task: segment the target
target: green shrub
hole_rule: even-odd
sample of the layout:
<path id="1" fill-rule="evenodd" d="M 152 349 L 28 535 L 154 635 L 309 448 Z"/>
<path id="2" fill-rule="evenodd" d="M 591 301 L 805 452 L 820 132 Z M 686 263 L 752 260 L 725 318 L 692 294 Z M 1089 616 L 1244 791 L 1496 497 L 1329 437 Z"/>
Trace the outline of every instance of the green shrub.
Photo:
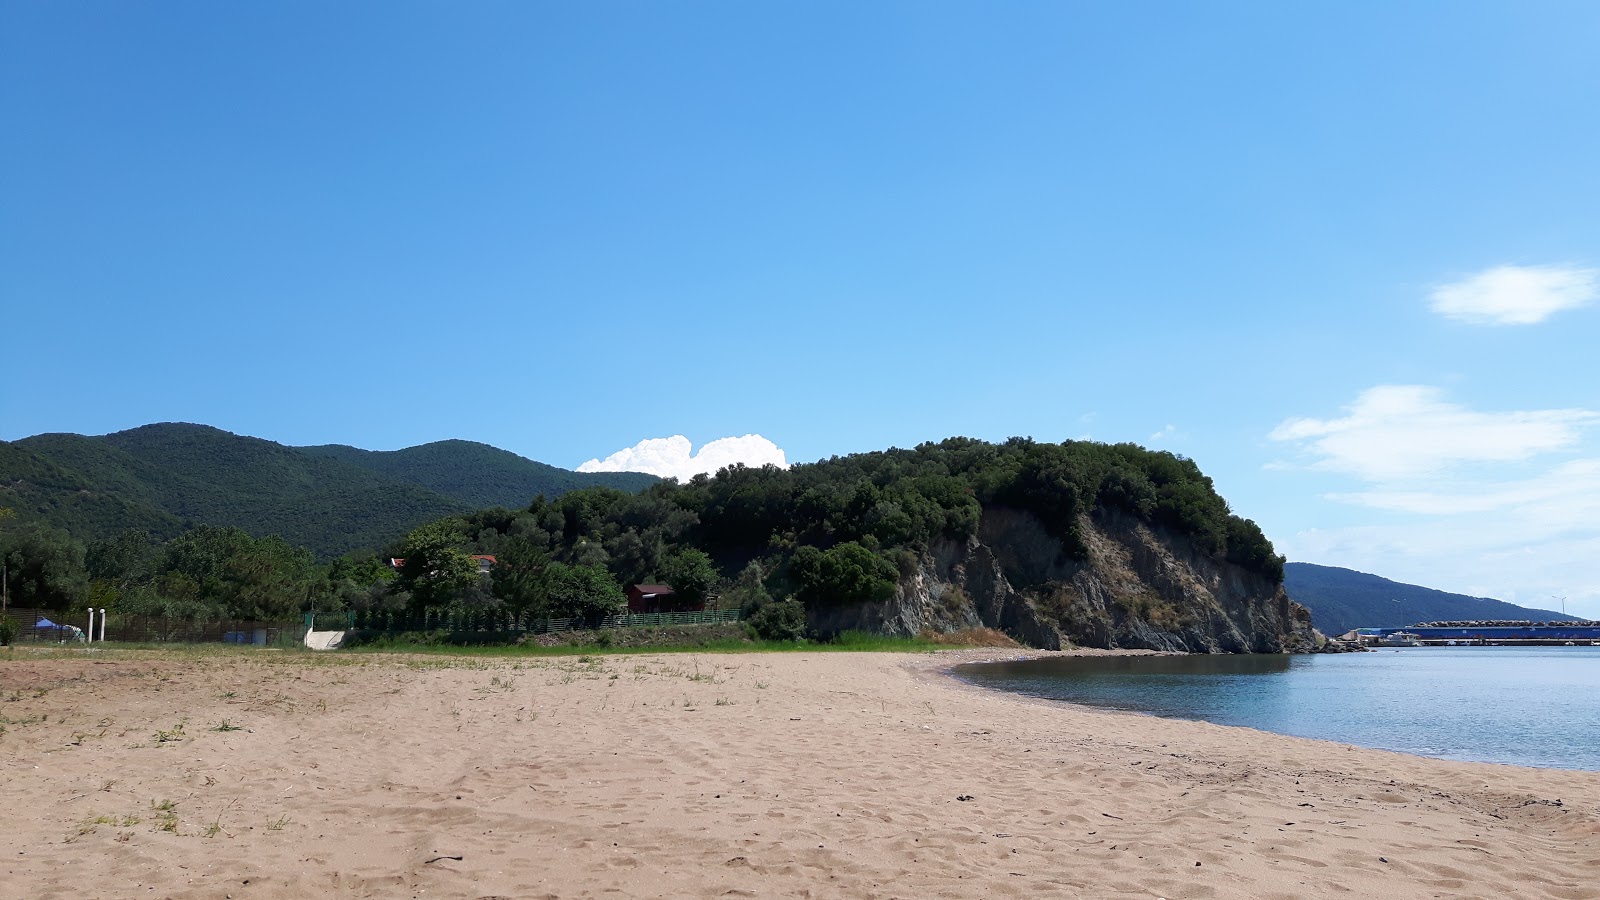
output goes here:
<path id="1" fill-rule="evenodd" d="M 0 617 L 0 646 L 7 646 L 12 644 L 16 639 L 20 631 L 20 627 L 17 621 L 13 618 L 9 616 Z"/>
<path id="2" fill-rule="evenodd" d="M 805 635 L 806 625 L 805 607 L 798 601 L 789 600 L 769 603 L 763 606 L 746 621 L 756 637 L 763 640 L 782 641 L 792 641 L 801 639 Z"/>

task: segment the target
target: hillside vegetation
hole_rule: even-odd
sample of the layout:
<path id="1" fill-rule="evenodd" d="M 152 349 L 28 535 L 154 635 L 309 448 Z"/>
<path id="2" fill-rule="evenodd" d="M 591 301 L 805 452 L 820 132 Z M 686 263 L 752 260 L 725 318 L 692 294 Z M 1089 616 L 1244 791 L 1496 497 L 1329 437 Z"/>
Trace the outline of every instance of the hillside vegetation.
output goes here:
<path id="1" fill-rule="evenodd" d="M 508 453 L 455 441 L 388 455 L 328 447 L 296 449 L 194 426 L 155 426 L 105 437 L 41 436 L 7 448 L 24 452 L 3 490 L 63 501 L 42 513 L 70 514 L 69 495 L 135 504 L 166 528 L 123 529 L 82 540 L 37 518 L 0 522 L 0 551 L 12 561 L 13 592 L 43 607 L 74 606 L 86 598 L 113 611 L 182 616 L 286 616 L 305 610 L 357 612 L 362 621 L 499 621 L 547 617 L 597 619 L 620 610 L 629 583 L 666 583 L 676 590 L 671 603 L 694 607 L 709 600 L 741 608 L 759 635 L 778 640 L 862 630 L 899 635 L 995 626 L 1039 647 L 1078 643 L 1214 651 L 1276 652 L 1310 645 L 1309 617 L 1282 591 L 1283 561 L 1253 522 L 1234 515 L 1193 461 L 1129 444 L 1047 443 L 1018 437 L 999 444 L 961 438 L 777 469 L 735 466 L 683 483 L 655 481 L 641 491 L 596 486 L 469 511 L 437 491 L 471 483 L 470 471 L 450 472 L 450 459 L 470 460 L 508 492 L 531 485 Z M 353 552 L 319 565 L 306 537 L 334 545 L 340 528 Z M 486 577 L 471 554 L 497 557 Z M 398 573 L 381 563 L 388 555 L 406 559 Z M 456 506 L 423 518 L 428 503 Z"/>
<path id="2" fill-rule="evenodd" d="M 634 495 L 603 489 L 577 491 L 518 510 L 494 509 L 444 519 L 412 532 L 397 550 L 409 564 L 384 603 L 411 613 L 462 605 L 514 615 L 599 614 L 621 603 L 617 585 L 660 581 L 698 595 L 716 589 L 724 605 L 743 607 L 764 636 L 834 633 L 848 626 L 912 634 L 916 628 L 1006 627 L 1030 642 L 1048 645 L 1065 638 L 1103 645 L 1229 650 L 1275 648 L 1310 635 L 1280 589 L 1283 562 L 1254 523 L 1234 515 L 1193 461 L 1129 444 L 1045 443 L 1017 437 L 1000 445 L 958 437 L 940 443 L 836 458 L 788 469 L 733 467 L 686 484 L 660 483 Z M 488 584 L 474 584 L 465 557 L 469 553 L 494 554 L 499 561 Z M 1139 559 L 1112 560 L 1137 551 Z M 968 595 L 981 587 L 987 599 Z"/>
<path id="3" fill-rule="evenodd" d="M 526 459 L 513 453 L 485 444 L 461 440 L 446 440 L 395 451 L 371 451 L 343 445 L 325 445 L 297 448 L 304 453 L 353 464 L 380 476 L 416 485 L 469 504 L 471 508 L 524 505 L 537 495 L 554 497 L 571 490 L 606 485 L 630 492 L 641 490 L 660 479 L 643 473 L 580 473 Z"/>
<path id="4" fill-rule="evenodd" d="M 656 479 L 632 473 L 581 474 L 558 469 L 480 444 L 453 440 L 384 454 L 333 445 L 299 449 L 200 425 L 165 423 L 94 437 L 71 434 L 46 434 L 0 444 L 0 508 L 10 509 L 18 521 L 51 525 L 82 541 L 95 541 L 132 528 L 167 538 L 200 524 L 236 527 L 256 536 L 276 535 L 325 559 L 352 550 L 382 546 L 424 521 L 489 505 L 524 506 L 536 495 L 556 496 L 575 487 L 601 485 L 636 490 Z"/>
<path id="5" fill-rule="evenodd" d="M 1547 610 L 1526 608 L 1494 599 L 1461 595 L 1394 581 L 1348 569 L 1296 562 L 1285 565 L 1285 586 L 1291 597 L 1311 610 L 1315 626 L 1326 635 L 1338 635 L 1357 627 L 1397 628 L 1429 621 L 1502 619 L 1546 621 L 1574 618 Z"/>

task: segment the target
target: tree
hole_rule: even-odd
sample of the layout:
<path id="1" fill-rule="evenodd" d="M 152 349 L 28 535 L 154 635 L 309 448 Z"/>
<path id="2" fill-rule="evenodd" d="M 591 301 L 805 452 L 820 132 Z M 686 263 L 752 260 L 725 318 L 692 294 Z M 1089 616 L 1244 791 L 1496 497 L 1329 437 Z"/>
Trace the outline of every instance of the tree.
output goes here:
<path id="1" fill-rule="evenodd" d="M 88 594 L 88 579 L 85 567 L 85 547 L 65 532 L 42 524 L 15 525 L 8 522 L 0 525 L 0 564 L 4 565 L 10 602 L 13 606 L 58 609 L 76 608 Z"/>
<path id="2" fill-rule="evenodd" d="M 746 620 L 751 630 L 761 639 L 777 641 L 795 641 L 804 637 L 806 628 L 806 615 L 804 606 L 798 600 L 786 600 L 766 604 Z"/>
<path id="3" fill-rule="evenodd" d="M 146 580 L 151 576 L 159 557 L 159 547 L 144 529 L 127 529 L 110 538 L 89 544 L 86 554 L 86 564 L 89 575 L 94 579 L 107 581 L 124 590 L 133 583 Z"/>
<path id="4" fill-rule="evenodd" d="M 603 566 L 552 563 L 545 568 L 544 579 L 548 607 L 553 615 L 581 618 L 590 625 L 598 625 L 603 618 L 619 614 L 626 606 L 626 597 L 621 588 Z"/>
<path id="5" fill-rule="evenodd" d="M 796 595 L 809 608 L 887 601 L 893 597 L 898 573 L 895 566 L 870 550 L 854 542 L 846 542 L 826 551 L 807 546 L 799 549 L 791 562 L 790 573 L 800 587 Z"/>
<path id="6" fill-rule="evenodd" d="M 400 569 L 397 587 L 411 594 L 413 608 L 447 607 L 456 602 L 462 593 L 477 584 L 479 577 L 478 565 L 462 547 L 464 539 L 452 526 L 451 519 L 422 526 L 409 533 L 402 543 L 404 563 Z"/>
<path id="7" fill-rule="evenodd" d="M 166 546 L 155 585 L 164 599 L 185 602 L 196 617 L 217 614 L 241 618 L 279 618 L 297 614 L 311 602 L 321 580 L 310 551 L 293 546 L 277 536 L 255 538 L 239 528 L 202 525 L 176 537 Z"/>
<path id="8" fill-rule="evenodd" d="M 709 556 L 702 551 L 692 548 L 681 548 L 672 552 L 663 560 L 660 575 L 673 590 L 677 601 L 693 606 L 704 600 L 711 588 L 717 582 L 718 574 Z"/>
<path id="9" fill-rule="evenodd" d="M 773 601 L 764 583 L 765 573 L 759 561 L 753 561 L 748 564 L 723 597 L 724 604 L 740 609 L 742 617 L 747 619 L 754 615 L 763 607 Z"/>

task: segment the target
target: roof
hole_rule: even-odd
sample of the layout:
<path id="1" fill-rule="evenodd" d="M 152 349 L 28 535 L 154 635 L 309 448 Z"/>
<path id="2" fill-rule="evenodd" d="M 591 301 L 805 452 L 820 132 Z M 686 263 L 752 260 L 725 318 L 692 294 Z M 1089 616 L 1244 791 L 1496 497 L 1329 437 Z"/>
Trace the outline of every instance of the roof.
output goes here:
<path id="1" fill-rule="evenodd" d="M 632 587 L 643 594 L 670 594 L 675 592 L 669 585 L 661 584 L 639 584 Z"/>

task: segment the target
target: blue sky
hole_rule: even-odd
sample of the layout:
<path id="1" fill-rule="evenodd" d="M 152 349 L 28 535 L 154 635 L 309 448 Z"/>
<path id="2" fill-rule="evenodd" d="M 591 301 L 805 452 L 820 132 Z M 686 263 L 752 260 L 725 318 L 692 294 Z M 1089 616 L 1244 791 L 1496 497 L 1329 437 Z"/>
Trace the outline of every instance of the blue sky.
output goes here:
<path id="1" fill-rule="evenodd" d="M 370 3 L 5 3 L 0 10 L 0 292 L 6 339 L 0 440 L 47 431 L 102 433 L 159 420 L 194 421 L 294 444 L 341 442 L 381 450 L 459 436 L 569 467 L 652 438 L 763 435 L 796 461 L 952 436 L 1126 439 L 1192 456 L 1289 556 L 1426 584 L 1600 615 L 1595 268 L 1600 266 L 1600 7 L 1592 3 Z"/>

